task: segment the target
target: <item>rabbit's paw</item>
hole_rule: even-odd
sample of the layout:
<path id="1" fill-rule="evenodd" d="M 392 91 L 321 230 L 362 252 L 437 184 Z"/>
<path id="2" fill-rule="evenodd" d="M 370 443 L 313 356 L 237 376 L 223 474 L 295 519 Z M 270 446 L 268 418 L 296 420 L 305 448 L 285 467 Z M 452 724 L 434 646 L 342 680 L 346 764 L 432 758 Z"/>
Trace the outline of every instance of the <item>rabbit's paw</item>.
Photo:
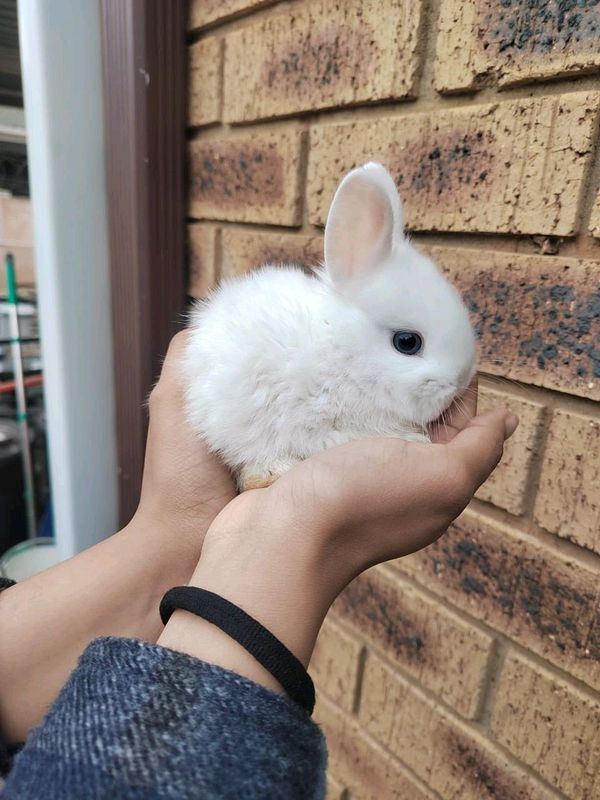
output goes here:
<path id="1" fill-rule="evenodd" d="M 241 492 L 253 489 L 266 488 L 276 481 L 279 476 L 272 473 L 247 473 L 245 472 L 239 475 L 238 483 Z"/>
<path id="2" fill-rule="evenodd" d="M 281 459 L 270 465 L 270 469 L 254 464 L 246 464 L 240 470 L 237 476 L 237 481 L 238 487 L 241 492 L 252 489 L 267 488 L 272 484 L 282 475 L 298 463 L 301 459 L 295 459 L 292 458 L 284 460 Z"/>

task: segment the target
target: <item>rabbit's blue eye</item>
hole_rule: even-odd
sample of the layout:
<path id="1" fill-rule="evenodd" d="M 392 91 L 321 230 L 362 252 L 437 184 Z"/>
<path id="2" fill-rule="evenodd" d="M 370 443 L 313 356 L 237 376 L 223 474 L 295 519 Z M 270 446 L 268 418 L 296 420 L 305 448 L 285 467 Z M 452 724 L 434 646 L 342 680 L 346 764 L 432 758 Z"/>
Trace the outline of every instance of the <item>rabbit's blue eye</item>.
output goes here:
<path id="1" fill-rule="evenodd" d="M 416 355 L 422 349 L 423 343 L 422 337 L 415 331 L 401 330 L 394 333 L 392 341 L 394 348 L 401 353 L 408 355 Z"/>

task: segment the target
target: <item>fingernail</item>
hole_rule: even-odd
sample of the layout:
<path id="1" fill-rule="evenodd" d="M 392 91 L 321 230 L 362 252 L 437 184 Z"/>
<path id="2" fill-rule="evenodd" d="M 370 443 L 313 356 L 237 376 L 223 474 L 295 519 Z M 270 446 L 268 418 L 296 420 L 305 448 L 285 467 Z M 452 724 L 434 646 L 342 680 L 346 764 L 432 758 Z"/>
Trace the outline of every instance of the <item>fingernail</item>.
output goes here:
<path id="1" fill-rule="evenodd" d="M 514 413 L 509 413 L 505 419 L 504 425 L 506 438 L 509 438 L 515 431 L 519 424 L 519 419 Z"/>

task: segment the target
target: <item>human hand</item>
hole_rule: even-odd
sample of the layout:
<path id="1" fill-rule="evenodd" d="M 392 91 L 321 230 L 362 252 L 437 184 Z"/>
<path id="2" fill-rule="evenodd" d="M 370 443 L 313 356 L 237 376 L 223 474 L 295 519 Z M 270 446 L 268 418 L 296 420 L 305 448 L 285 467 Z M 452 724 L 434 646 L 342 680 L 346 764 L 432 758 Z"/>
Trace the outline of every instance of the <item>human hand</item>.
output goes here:
<path id="1" fill-rule="evenodd" d="M 489 476 L 501 458 L 504 442 L 516 429 L 519 420 L 506 410 L 500 409 L 476 417 L 477 389 L 474 383 L 430 431 L 433 443 L 424 444 L 395 439 L 364 439 L 334 448 L 307 460 L 281 477 L 269 488 L 243 494 L 225 515 L 245 515 L 261 522 L 262 529 L 269 519 L 279 520 L 280 529 L 294 532 L 289 536 L 312 537 L 337 555 L 333 558 L 340 574 L 340 586 L 371 565 L 408 554 L 427 546 L 440 536 L 467 505 L 477 489 Z M 219 518 L 217 528 L 227 527 L 227 518 Z"/>
<path id="2" fill-rule="evenodd" d="M 236 494 L 230 474 L 189 429 L 184 415 L 183 386 L 178 367 L 186 336 L 185 332 L 172 340 L 159 381 L 150 398 L 150 417 L 141 500 L 135 516 L 124 529 L 68 560 L 30 578 L 3 593 L 0 638 L 12 645 L 0 650 L 0 725 L 3 735 L 12 742 L 23 741 L 33 727 L 39 724 L 88 644 L 99 636 L 122 636 L 155 641 L 163 629 L 158 612 L 160 599 L 168 588 L 188 581 L 198 561 L 206 532 L 216 515 Z"/>
<path id="3" fill-rule="evenodd" d="M 503 408 L 475 417 L 476 391 L 473 386 L 447 413 L 443 423 L 431 427 L 432 444 L 423 444 L 394 439 L 365 439 L 334 448 L 299 464 L 268 488 L 245 492 L 230 503 L 210 527 L 192 583 L 224 595 L 253 614 L 307 664 L 320 626 L 330 604 L 353 578 L 371 565 L 412 553 L 434 542 L 461 512 L 501 459 L 504 442 L 515 430 L 519 420 Z M 239 653 L 235 669 L 271 685 L 269 678 L 244 661 L 240 668 Z M 212 637 L 212 658 L 218 644 Z M 230 643 L 220 642 L 229 655 Z"/>
<path id="4" fill-rule="evenodd" d="M 236 494 L 232 477 L 226 468 L 189 427 L 184 411 L 184 388 L 180 365 L 187 337 L 187 330 L 177 334 L 171 341 L 158 382 L 150 394 L 149 403 L 150 418 L 146 449 L 141 497 L 135 519 L 160 531 L 167 537 L 176 537 L 192 545 L 199 555 L 205 533 L 213 519 Z"/>

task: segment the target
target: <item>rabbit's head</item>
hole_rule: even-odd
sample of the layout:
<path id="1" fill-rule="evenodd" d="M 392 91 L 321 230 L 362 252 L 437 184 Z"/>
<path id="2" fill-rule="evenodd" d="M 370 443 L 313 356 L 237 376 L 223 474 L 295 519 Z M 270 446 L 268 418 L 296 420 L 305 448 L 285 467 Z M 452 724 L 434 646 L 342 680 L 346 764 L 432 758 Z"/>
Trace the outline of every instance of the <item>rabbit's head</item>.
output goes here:
<path id="1" fill-rule="evenodd" d="M 369 384 L 374 407 L 387 410 L 416 425 L 424 425 L 436 418 L 469 383 L 475 371 L 475 338 L 466 309 L 459 294 L 430 259 L 416 250 L 404 235 L 400 200 L 392 177 L 381 164 L 370 163 L 349 172 L 336 190 L 326 224 L 324 278 L 349 309 L 348 322 L 340 328 L 338 347 L 348 353 L 348 370 L 355 381 Z"/>

